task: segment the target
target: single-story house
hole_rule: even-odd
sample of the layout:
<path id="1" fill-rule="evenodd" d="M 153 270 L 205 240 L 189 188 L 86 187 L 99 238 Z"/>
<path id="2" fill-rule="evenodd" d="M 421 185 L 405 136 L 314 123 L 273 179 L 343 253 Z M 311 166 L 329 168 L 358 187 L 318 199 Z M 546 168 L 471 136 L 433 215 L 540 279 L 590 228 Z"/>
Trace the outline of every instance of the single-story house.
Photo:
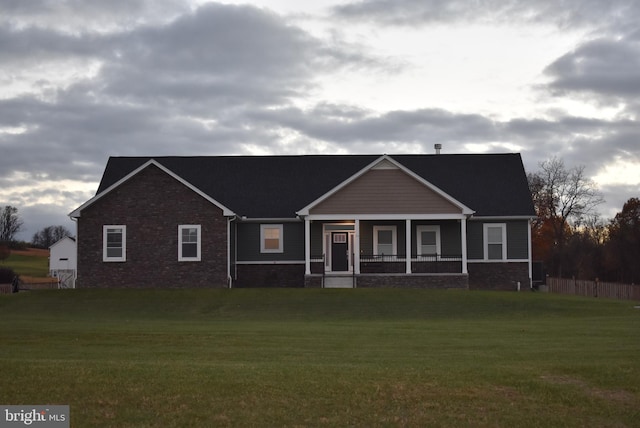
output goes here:
<path id="1" fill-rule="evenodd" d="M 110 157 L 95 196 L 69 214 L 77 223 L 78 287 L 376 287 L 510 289 L 531 286 L 531 221 L 535 214 L 520 154 L 423 154 L 413 155 L 208 156 L 198 157 Z"/>
<path id="2" fill-rule="evenodd" d="M 49 276 L 57 278 L 61 285 L 66 288 L 74 288 L 77 268 L 76 245 L 76 239 L 73 237 L 65 236 L 49 247 L 50 254 L 49 257 Z"/>

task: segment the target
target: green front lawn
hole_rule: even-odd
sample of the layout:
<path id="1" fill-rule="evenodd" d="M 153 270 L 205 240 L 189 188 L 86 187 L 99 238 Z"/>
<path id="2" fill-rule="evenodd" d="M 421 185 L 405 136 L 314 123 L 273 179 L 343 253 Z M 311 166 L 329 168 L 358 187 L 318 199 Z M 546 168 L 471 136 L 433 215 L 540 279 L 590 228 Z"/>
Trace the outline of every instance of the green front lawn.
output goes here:
<path id="1" fill-rule="evenodd" d="M 59 290 L 0 295 L 0 404 L 70 404 L 72 426 L 146 427 L 197 426 L 489 426 L 566 427 L 637 426 L 640 419 L 640 310 L 633 307 L 639 302 L 598 300 L 534 293 L 512 293 L 410 290 Z"/>

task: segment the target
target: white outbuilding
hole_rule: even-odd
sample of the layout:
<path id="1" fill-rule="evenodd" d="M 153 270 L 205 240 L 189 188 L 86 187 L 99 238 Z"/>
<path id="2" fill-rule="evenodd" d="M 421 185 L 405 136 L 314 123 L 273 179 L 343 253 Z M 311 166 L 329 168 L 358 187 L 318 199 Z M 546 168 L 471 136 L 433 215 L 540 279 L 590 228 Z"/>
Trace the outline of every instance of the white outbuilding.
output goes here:
<path id="1" fill-rule="evenodd" d="M 50 247 L 49 268 L 49 274 L 51 277 L 58 278 L 60 288 L 75 288 L 75 281 L 77 274 L 77 249 L 76 239 L 72 237 L 66 236 L 55 243 Z"/>

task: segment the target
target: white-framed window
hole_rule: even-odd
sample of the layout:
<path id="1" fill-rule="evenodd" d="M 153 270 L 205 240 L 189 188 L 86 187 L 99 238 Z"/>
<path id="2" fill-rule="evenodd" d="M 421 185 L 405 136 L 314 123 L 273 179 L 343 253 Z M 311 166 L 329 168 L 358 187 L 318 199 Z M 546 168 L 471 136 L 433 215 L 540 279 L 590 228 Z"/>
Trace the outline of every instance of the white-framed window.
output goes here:
<path id="1" fill-rule="evenodd" d="M 484 254 L 486 260 L 506 260 L 507 256 L 506 229 L 506 224 L 502 223 L 488 223 L 483 225 L 484 239 Z"/>
<path id="2" fill-rule="evenodd" d="M 385 255 L 389 256 L 393 255 L 397 255 L 397 226 L 373 226 L 373 237 L 374 255 Z"/>
<path id="3" fill-rule="evenodd" d="M 178 225 L 178 261 L 201 261 L 201 225 Z"/>
<path id="4" fill-rule="evenodd" d="M 344 244 L 347 243 L 347 234 L 346 232 L 344 233 L 333 233 L 333 243 L 340 243 Z"/>
<path id="5" fill-rule="evenodd" d="M 261 253 L 283 253 L 283 224 L 260 224 L 260 231 Z"/>
<path id="6" fill-rule="evenodd" d="M 126 225 L 103 225 L 103 262 L 121 262 L 126 261 Z"/>
<path id="7" fill-rule="evenodd" d="M 441 254 L 440 226 L 436 225 L 429 225 L 427 226 L 417 226 L 417 252 L 418 256 Z"/>

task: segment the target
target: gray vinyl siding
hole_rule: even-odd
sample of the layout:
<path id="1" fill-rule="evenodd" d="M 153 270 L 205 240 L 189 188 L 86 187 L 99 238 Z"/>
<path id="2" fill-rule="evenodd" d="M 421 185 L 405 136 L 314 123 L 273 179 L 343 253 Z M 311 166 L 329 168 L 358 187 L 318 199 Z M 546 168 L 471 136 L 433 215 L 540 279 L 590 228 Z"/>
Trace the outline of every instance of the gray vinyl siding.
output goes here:
<path id="1" fill-rule="evenodd" d="M 528 220 L 511 220 L 509 221 L 469 221 L 467 224 L 467 252 L 469 260 L 480 259 L 484 259 L 483 225 L 489 223 L 499 223 L 506 224 L 507 234 L 507 260 L 516 260 L 527 259 L 529 250 L 528 235 Z"/>
<path id="2" fill-rule="evenodd" d="M 462 254 L 460 222 L 456 221 L 412 221 L 412 230 L 411 234 L 412 244 L 412 256 L 417 256 L 417 227 L 426 225 L 433 226 L 440 226 L 441 255 L 452 256 L 459 256 Z"/>
<path id="3" fill-rule="evenodd" d="M 507 222 L 507 259 L 528 259 L 528 221 L 524 220 L 525 221 L 513 221 Z"/>
<path id="4" fill-rule="evenodd" d="M 360 249 L 362 254 L 371 255 L 374 253 L 373 244 L 373 230 L 374 226 L 396 226 L 397 236 L 397 246 L 396 250 L 397 256 L 405 256 L 406 252 L 405 223 L 404 221 L 372 221 L 360 221 Z"/>
<path id="5" fill-rule="evenodd" d="M 412 256 L 417 255 L 417 227 L 423 225 L 436 225 L 440 226 L 441 243 L 441 251 L 442 255 L 461 255 L 462 251 L 461 246 L 461 233 L 459 221 L 447 221 L 441 222 L 433 221 L 429 222 L 421 221 L 411 221 Z M 406 234 L 405 232 L 406 222 L 402 221 L 361 221 L 360 225 L 361 247 L 362 254 L 373 254 L 373 226 L 387 226 L 392 225 L 397 227 L 397 256 L 406 256 Z"/>
<path id="6" fill-rule="evenodd" d="M 310 230 L 311 236 L 310 249 L 311 257 L 317 257 L 323 255 L 323 223 L 318 221 L 310 223 Z"/>
<path id="7" fill-rule="evenodd" d="M 399 212 L 420 214 L 425 213 L 460 213 L 461 209 L 445 198 L 429 188 L 400 169 L 372 169 L 312 208 L 310 214 L 338 214 L 342 213 L 359 214 L 395 214 Z"/>
<path id="8" fill-rule="evenodd" d="M 450 255 L 452 256 L 457 255 L 462 256 L 461 231 L 460 222 L 454 221 L 452 222 L 448 222 L 441 224 L 441 247 L 442 255 Z"/>
<path id="9" fill-rule="evenodd" d="M 304 261 L 304 222 L 274 222 L 273 224 L 283 224 L 283 253 L 261 253 L 260 232 L 260 225 L 266 223 L 238 223 L 237 228 L 237 258 L 238 262 L 247 261 Z"/>
<path id="10" fill-rule="evenodd" d="M 467 221 L 467 256 L 469 260 L 478 259 L 484 259 L 483 251 L 484 253 L 483 244 L 483 222 L 477 221 Z"/>

